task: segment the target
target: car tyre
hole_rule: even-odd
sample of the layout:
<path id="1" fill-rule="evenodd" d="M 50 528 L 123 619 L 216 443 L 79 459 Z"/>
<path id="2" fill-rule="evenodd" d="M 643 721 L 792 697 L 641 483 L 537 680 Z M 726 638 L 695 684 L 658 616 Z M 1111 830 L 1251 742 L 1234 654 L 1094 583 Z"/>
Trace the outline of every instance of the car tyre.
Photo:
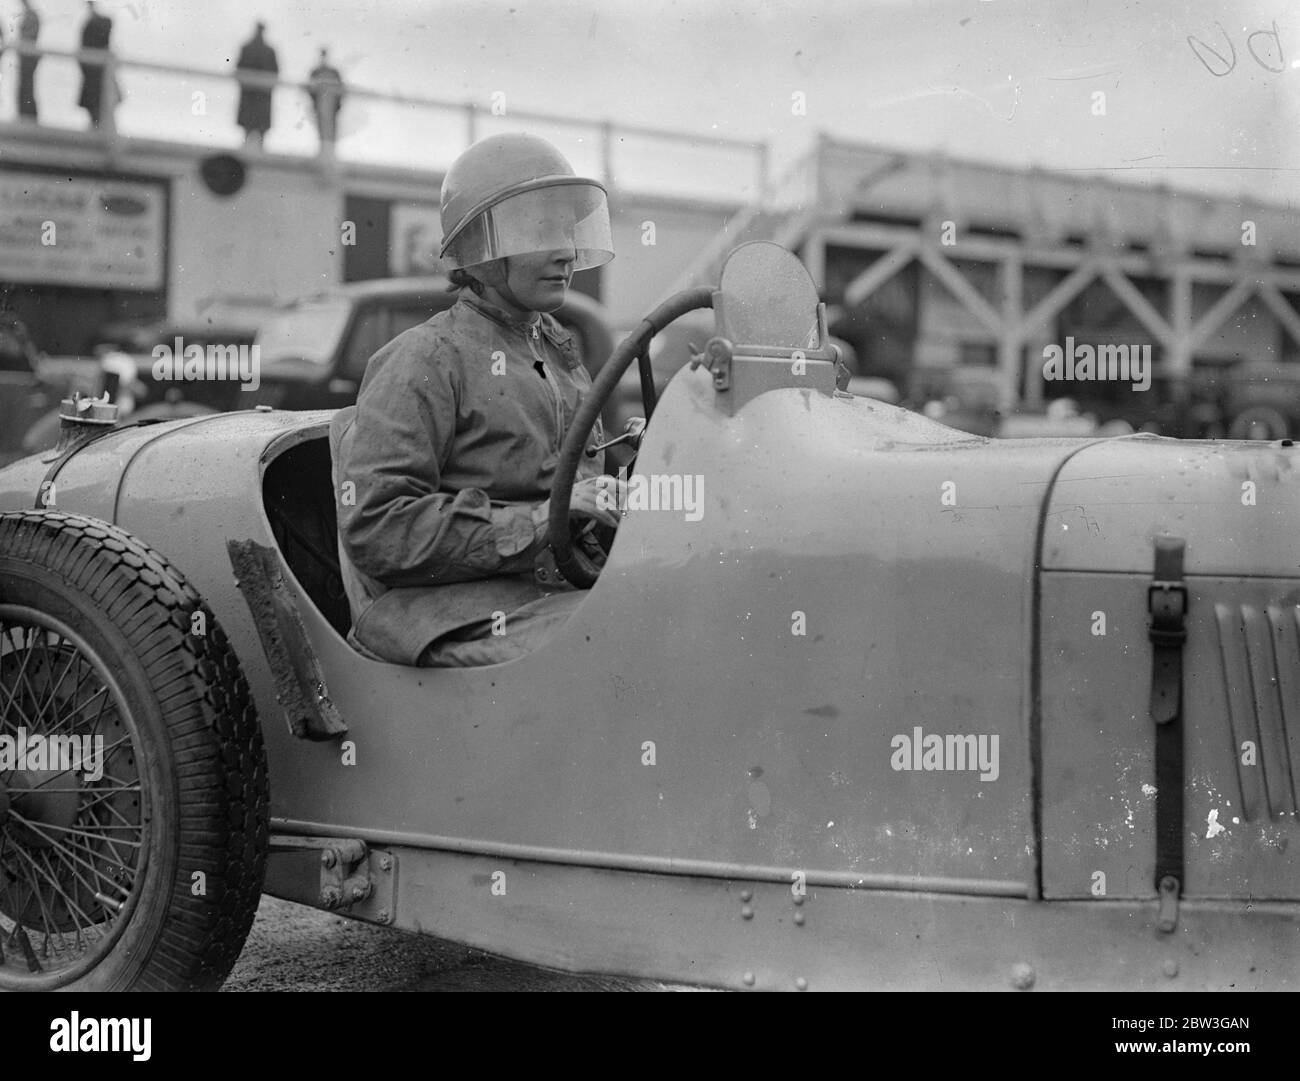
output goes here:
<path id="1" fill-rule="evenodd" d="M 49 762 L 44 774 L 27 762 L 0 762 L 0 989 L 205 990 L 218 988 L 241 952 L 260 898 L 266 865 L 269 806 L 267 764 L 258 719 L 240 664 L 215 616 L 180 572 L 141 540 L 106 522 L 62 513 L 33 511 L 0 515 L 0 737 L 31 725 L 47 738 L 64 732 L 89 738 L 98 762 Z"/>

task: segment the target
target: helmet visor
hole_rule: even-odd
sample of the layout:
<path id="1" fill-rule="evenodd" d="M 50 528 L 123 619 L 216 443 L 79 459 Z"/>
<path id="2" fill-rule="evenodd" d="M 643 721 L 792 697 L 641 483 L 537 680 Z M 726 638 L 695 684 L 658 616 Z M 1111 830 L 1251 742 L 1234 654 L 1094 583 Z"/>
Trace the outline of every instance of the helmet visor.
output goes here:
<path id="1" fill-rule="evenodd" d="M 574 271 L 602 265 L 614 258 L 607 197 L 604 190 L 594 183 L 580 182 L 553 184 L 516 193 L 496 203 L 478 215 L 444 247 L 443 257 L 448 268 L 463 268 L 506 257 L 571 248 L 575 252 Z"/>

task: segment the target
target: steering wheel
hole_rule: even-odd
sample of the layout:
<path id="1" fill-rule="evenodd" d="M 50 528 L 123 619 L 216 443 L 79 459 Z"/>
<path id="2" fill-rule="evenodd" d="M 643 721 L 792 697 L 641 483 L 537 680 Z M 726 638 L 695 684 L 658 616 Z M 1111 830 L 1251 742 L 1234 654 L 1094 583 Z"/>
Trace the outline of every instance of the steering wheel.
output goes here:
<path id="1" fill-rule="evenodd" d="M 547 541 L 554 555 L 557 570 L 571 583 L 580 588 L 589 588 L 597 579 L 599 570 L 586 555 L 574 547 L 570 521 L 570 500 L 577 472 L 589 434 L 622 376 L 635 358 L 644 357 L 651 338 L 675 320 L 692 311 L 713 306 L 713 290 L 707 286 L 680 292 L 657 307 L 619 344 L 599 372 L 578 410 L 561 449 L 551 493 Z M 649 377 L 648 363 L 642 362 L 642 398 L 648 419 L 653 407 L 653 379 Z"/>

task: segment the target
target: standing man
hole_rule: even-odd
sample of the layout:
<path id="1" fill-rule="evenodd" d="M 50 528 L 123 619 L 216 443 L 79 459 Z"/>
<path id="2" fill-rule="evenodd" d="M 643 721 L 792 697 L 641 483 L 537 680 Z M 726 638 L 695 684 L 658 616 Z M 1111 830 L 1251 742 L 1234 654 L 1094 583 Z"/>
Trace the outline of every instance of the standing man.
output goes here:
<path id="1" fill-rule="evenodd" d="M 331 156 L 337 136 L 337 120 L 344 94 L 344 84 L 340 72 L 329 64 L 327 48 L 321 48 L 318 66 L 311 71 L 309 89 L 316 117 L 322 156 Z"/>
<path id="2" fill-rule="evenodd" d="M 101 125 L 102 115 L 105 65 L 102 61 L 80 61 L 82 84 L 78 104 L 89 113 L 92 127 L 98 129 Z M 87 0 L 88 18 L 82 29 L 80 44 L 82 50 L 109 50 L 112 20 L 98 11 L 94 0 Z"/>
<path id="3" fill-rule="evenodd" d="M 273 89 L 241 84 L 237 123 L 245 132 L 246 143 L 261 146 L 266 132 L 271 127 L 272 98 Z M 258 20 L 253 38 L 243 45 L 237 61 L 237 72 L 255 72 L 277 75 L 279 70 L 276 52 L 266 41 L 264 35 L 266 24 Z"/>
<path id="4" fill-rule="evenodd" d="M 19 79 L 17 103 L 19 120 L 35 123 L 38 118 L 34 87 L 34 78 L 39 56 L 20 54 L 18 61 L 19 71 Z M 18 24 L 20 43 L 35 48 L 40 28 L 40 17 L 29 0 L 21 0 L 23 11 Z"/>

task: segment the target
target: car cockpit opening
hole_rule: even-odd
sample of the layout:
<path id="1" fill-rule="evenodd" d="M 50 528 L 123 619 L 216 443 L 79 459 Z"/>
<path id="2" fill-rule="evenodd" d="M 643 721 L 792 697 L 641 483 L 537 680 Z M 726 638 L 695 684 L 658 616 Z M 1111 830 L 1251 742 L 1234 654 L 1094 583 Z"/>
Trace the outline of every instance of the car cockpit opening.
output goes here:
<path id="1" fill-rule="evenodd" d="M 331 475 L 331 464 L 328 437 L 323 435 L 296 444 L 273 459 L 266 468 L 263 479 L 263 504 L 278 547 L 287 566 L 318 610 L 340 635 L 346 636 L 351 628 L 351 618 L 338 558 L 337 514 Z"/>

